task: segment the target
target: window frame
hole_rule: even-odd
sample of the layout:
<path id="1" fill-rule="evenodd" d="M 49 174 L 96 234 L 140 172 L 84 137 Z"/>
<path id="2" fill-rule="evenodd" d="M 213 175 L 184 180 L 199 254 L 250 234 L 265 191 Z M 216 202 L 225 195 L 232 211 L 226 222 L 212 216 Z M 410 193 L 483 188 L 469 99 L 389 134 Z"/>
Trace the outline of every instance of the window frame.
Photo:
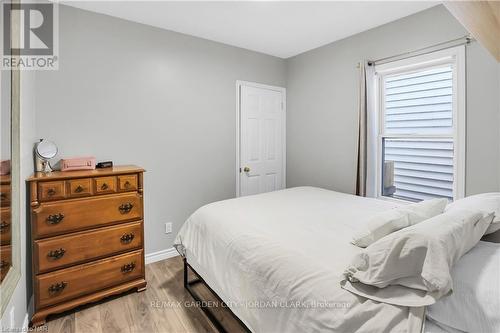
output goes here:
<path id="1" fill-rule="evenodd" d="M 459 46 L 382 64 L 375 64 L 374 92 L 375 145 L 377 153 L 372 155 L 375 159 L 372 164 L 376 169 L 374 182 L 375 190 L 375 196 L 380 199 L 403 201 L 411 201 L 400 198 L 394 198 L 382 195 L 382 166 L 383 156 L 382 145 L 384 138 L 435 139 L 448 139 L 452 138 L 454 154 L 453 159 L 453 200 L 463 198 L 465 194 L 466 144 L 466 94 L 465 45 Z M 453 91 L 452 102 L 453 130 L 451 135 L 435 134 L 385 134 L 385 121 L 384 77 L 388 75 L 400 74 L 425 69 L 430 69 L 443 66 L 451 64 L 453 73 Z"/>

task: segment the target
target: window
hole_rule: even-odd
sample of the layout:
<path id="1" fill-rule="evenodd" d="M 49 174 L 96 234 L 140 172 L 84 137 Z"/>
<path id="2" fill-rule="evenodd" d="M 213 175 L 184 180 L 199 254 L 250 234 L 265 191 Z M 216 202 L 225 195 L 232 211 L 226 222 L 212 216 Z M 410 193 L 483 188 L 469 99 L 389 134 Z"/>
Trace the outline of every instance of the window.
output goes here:
<path id="1" fill-rule="evenodd" d="M 377 142 L 377 196 L 390 197 L 412 201 L 418 201 L 432 198 L 443 197 L 452 200 L 463 196 L 464 188 L 465 111 L 464 94 L 464 46 L 376 66 L 377 116 L 378 131 Z"/>

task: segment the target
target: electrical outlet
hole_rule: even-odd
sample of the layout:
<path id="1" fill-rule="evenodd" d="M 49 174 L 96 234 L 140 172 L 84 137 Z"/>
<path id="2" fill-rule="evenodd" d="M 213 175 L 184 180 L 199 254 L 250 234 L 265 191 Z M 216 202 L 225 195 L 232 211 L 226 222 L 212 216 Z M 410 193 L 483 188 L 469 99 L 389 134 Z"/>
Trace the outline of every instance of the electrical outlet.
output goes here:
<path id="1" fill-rule="evenodd" d="M 168 234 L 172 233 L 172 224 L 171 222 L 167 222 L 166 224 L 165 222 L 165 233 Z"/>

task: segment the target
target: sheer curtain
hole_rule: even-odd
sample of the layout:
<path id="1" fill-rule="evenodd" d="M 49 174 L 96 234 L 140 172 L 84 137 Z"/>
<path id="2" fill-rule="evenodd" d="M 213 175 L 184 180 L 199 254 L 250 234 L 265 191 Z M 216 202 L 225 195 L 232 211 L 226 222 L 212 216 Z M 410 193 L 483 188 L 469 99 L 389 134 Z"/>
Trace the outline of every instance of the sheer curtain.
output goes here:
<path id="1" fill-rule="evenodd" d="M 367 179 L 375 179 L 374 174 L 376 169 L 373 161 L 375 157 L 373 154 L 375 151 L 369 147 L 376 146 L 376 123 L 374 99 L 375 77 L 374 65 L 369 65 L 367 60 L 359 64 L 359 85 L 358 108 L 358 145 L 357 168 L 356 191 L 356 195 L 361 196 L 375 196 L 375 184 L 373 184 Z"/>

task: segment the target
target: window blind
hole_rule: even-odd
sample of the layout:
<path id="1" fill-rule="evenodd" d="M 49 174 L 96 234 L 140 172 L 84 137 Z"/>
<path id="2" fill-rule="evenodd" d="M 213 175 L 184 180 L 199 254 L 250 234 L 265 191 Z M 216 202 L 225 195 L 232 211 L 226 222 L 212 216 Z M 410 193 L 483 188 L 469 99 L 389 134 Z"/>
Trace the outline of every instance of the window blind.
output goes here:
<path id="1" fill-rule="evenodd" d="M 453 115 L 452 111 L 453 87 L 453 74 L 451 66 L 444 67 L 407 74 L 387 77 L 385 79 L 385 134 L 452 134 L 453 128 Z"/>
<path id="2" fill-rule="evenodd" d="M 453 199 L 454 164 L 453 129 L 453 69 L 450 65 L 384 77 L 383 87 L 384 118 L 384 135 L 388 137 L 383 138 L 383 161 L 386 166 L 388 161 L 391 168 L 384 168 L 384 180 L 390 179 L 390 188 L 383 189 L 383 193 L 402 198 L 416 201 L 439 197 Z M 387 181 L 383 181 L 383 186 L 387 186 Z"/>
<path id="3" fill-rule="evenodd" d="M 383 145 L 384 149 L 384 160 L 394 162 L 393 174 L 394 180 L 393 185 L 395 188 L 394 196 L 412 200 L 424 200 L 439 197 L 443 197 L 453 200 L 453 140 L 449 139 L 428 139 L 424 140 L 412 139 L 390 139 L 386 138 Z"/>

